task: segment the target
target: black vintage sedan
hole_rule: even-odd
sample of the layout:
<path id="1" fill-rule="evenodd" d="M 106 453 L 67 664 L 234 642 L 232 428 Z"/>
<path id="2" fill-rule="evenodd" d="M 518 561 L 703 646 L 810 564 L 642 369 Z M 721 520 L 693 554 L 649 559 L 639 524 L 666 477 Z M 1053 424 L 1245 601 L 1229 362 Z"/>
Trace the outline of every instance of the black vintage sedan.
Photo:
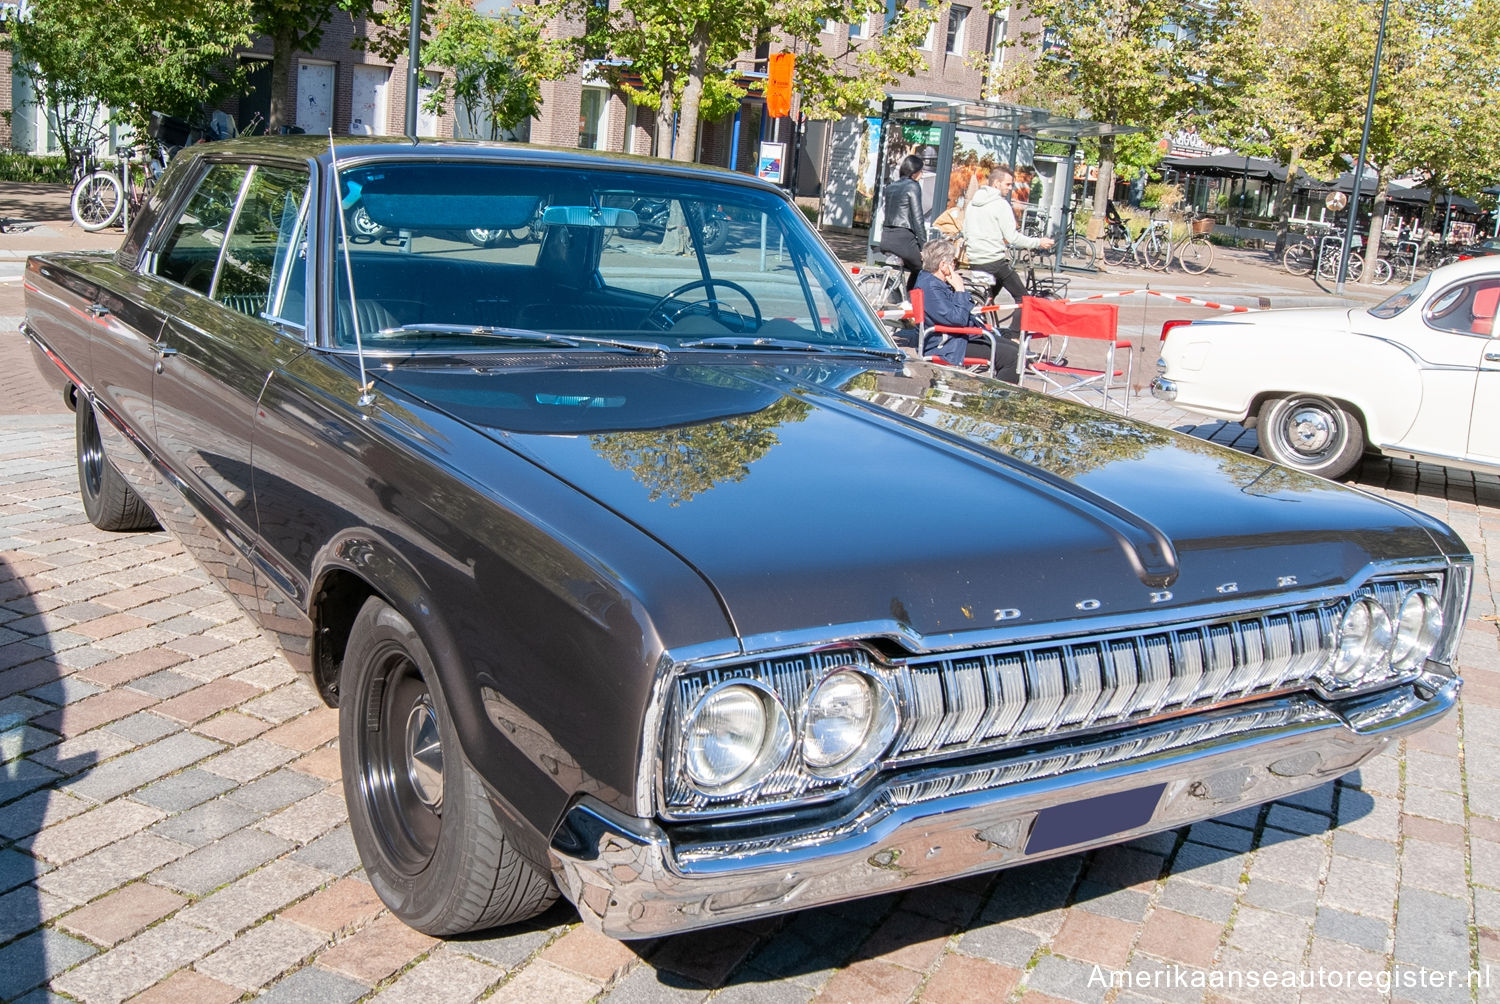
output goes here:
<path id="1" fill-rule="evenodd" d="M 514 922 L 567 895 L 586 921 L 621 939 L 676 932 L 982 872 L 1170 828 L 1324 783 L 1451 709 L 1472 559 L 1457 536 L 1433 518 L 1250 456 L 902 355 L 793 204 L 776 188 L 727 172 L 537 148 L 299 138 L 218 143 L 181 156 L 117 254 L 47 254 L 28 264 L 26 332 L 74 404 L 82 504 L 100 528 L 168 527 L 279 641 L 339 717 L 344 786 L 358 850 L 377 893 L 410 926 L 440 935 Z M 656 233 L 639 218 L 640 205 L 666 206 Z"/>

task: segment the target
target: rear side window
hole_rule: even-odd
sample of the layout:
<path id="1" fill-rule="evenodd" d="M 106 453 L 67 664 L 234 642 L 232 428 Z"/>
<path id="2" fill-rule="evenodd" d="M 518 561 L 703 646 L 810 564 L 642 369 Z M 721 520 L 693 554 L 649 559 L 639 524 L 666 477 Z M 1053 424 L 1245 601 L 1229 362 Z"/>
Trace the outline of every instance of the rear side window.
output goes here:
<path id="1" fill-rule="evenodd" d="M 209 169 L 169 230 L 167 238 L 157 251 L 155 274 L 207 295 L 212 288 L 219 257 L 238 196 L 247 172 L 246 165 L 214 164 Z"/>
<path id="2" fill-rule="evenodd" d="M 254 317 L 278 317 L 299 326 L 304 324 L 305 245 L 301 237 L 309 177 L 304 170 L 270 167 L 255 167 L 236 213 L 211 295 L 226 306 Z"/>

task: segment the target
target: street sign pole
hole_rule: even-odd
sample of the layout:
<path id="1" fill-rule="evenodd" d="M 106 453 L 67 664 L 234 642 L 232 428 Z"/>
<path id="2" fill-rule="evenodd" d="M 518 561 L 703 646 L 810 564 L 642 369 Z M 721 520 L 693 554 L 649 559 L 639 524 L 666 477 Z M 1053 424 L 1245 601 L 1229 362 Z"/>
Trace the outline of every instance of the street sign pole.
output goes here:
<path id="1" fill-rule="evenodd" d="M 1378 31 L 1360 148 L 1354 176 L 1347 223 L 1335 292 L 1342 297 L 1344 289 L 1357 221 L 1360 190 L 1365 168 L 1368 142 L 1372 126 L 1373 112 L 1377 89 L 1380 62 L 1387 22 L 1389 0 L 1383 0 L 1381 18 Z"/>

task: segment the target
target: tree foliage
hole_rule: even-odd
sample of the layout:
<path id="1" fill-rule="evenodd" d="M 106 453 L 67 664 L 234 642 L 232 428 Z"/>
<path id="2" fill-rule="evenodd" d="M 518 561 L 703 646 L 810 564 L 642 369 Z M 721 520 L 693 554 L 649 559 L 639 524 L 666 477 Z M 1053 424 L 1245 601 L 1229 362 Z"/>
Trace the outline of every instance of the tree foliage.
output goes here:
<path id="1" fill-rule="evenodd" d="M 286 100 L 295 53 L 316 49 L 326 28 L 337 13 L 344 12 L 352 18 L 363 17 L 373 12 L 376 0 L 253 0 L 247 8 L 256 32 L 269 36 L 272 40 L 273 58 L 270 108 L 267 132 L 273 132 L 292 124 Z"/>
<path id="2" fill-rule="evenodd" d="M 153 110 L 193 119 L 202 107 L 213 105 L 242 87 L 243 73 L 233 54 L 252 41 L 243 4 L 228 0 L 118 0 L 103 5 L 95 0 L 32 0 L 29 19 L 15 22 L 3 44 L 13 52 L 16 61 L 30 66 L 46 100 L 60 102 L 58 107 L 71 109 L 89 99 L 119 110 L 122 117 L 138 127 L 144 126 Z"/>

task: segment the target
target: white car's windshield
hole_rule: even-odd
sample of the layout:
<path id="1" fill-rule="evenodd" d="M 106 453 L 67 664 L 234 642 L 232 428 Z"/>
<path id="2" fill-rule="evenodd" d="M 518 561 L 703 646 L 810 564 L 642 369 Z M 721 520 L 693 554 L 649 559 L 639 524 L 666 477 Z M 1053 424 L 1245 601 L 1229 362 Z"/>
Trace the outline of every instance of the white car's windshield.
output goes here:
<path id="1" fill-rule="evenodd" d="M 641 171 L 447 161 L 418 163 L 363 162 L 340 171 L 339 194 L 344 219 L 335 233 L 336 346 L 352 347 L 357 326 L 365 350 L 430 351 L 598 347 L 602 340 L 695 351 L 845 350 L 891 352 L 893 347 L 850 283 L 844 270 L 818 241 L 799 212 L 776 194 L 739 184 Z"/>
<path id="2" fill-rule="evenodd" d="M 1406 288 L 1394 294 L 1375 306 L 1368 308 L 1368 313 L 1375 317 L 1385 319 L 1395 317 L 1421 298 L 1427 286 L 1428 277 L 1424 276 Z"/>

